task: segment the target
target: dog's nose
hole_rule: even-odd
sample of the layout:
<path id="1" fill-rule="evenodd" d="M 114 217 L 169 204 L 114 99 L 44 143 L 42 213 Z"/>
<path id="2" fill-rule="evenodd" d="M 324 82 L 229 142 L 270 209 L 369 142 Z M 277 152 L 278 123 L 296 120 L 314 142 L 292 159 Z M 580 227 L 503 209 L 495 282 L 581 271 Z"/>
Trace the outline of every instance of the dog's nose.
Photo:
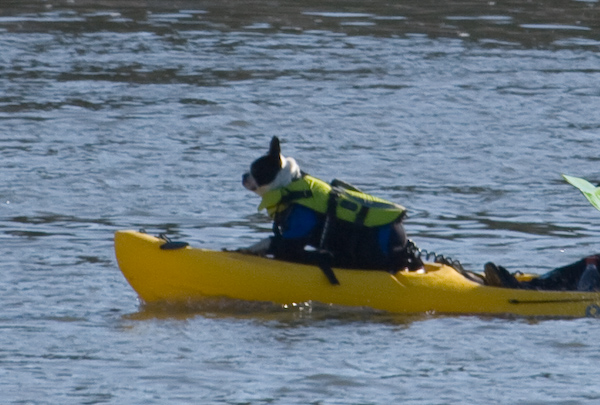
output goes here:
<path id="1" fill-rule="evenodd" d="M 242 181 L 243 183 L 246 182 L 247 179 L 249 175 L 249 173 L 244 173 L 242 176 Z"/>

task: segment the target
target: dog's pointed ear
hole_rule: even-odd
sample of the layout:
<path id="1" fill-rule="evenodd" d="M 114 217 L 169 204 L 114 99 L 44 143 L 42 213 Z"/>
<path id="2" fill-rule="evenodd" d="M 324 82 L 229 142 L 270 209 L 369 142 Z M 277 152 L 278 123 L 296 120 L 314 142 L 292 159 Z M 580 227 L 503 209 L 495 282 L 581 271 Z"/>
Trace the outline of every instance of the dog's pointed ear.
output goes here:
<path id="1" fill-rule="evenodd" d="M 272 156 L 279 156 L 281 152 L 280 143 L 278 137 L 274 136 L 271 141 L 270 144 L 269 155 Z"/>

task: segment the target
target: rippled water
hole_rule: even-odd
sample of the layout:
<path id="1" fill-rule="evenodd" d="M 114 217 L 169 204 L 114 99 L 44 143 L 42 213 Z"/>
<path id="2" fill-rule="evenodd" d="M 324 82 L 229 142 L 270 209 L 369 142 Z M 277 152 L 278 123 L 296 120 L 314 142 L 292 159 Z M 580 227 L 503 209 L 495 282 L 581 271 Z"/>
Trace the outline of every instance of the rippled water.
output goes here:
<path id="1" fill-rule="evenodd" d="M 255 210 L 259 200 L 240 187 L 241 174 L 255 157 L 265 152 L 271 135 L 281 136 L 285 155 L 295 156 L 304 170 L 323 179 L 340 178 L 409 207 L 408 232 L 419 246 L 460 259 L 467 268 L 478 270 L 490 259 L 514 270 L 541 272 L 597 251 L 600 216 L 559 174 L 566 173 L 600 183 L 597 141 L 600 127 L 600 21 L 597 1 L 400 2 L 300 1 L 267 2 L 151 1 L 4 1 L 0 8 L 0 239 L 3 245 L 0 278 L 0 390 L 5 403 L 208 403 L 241 404 L 524 403 L 590 404 L 599 402 L 597 320 L 533 320 L 469 317 L 404 317 L 319 306 L 286 309 L 224 300 L 199 308 L 143 308 L 119 271 L 113 254 L 112 233 L 125 227 L 167 233 L 205 248 L 233 248 L 249 244 L 269 233 L 269 221 Z"/>

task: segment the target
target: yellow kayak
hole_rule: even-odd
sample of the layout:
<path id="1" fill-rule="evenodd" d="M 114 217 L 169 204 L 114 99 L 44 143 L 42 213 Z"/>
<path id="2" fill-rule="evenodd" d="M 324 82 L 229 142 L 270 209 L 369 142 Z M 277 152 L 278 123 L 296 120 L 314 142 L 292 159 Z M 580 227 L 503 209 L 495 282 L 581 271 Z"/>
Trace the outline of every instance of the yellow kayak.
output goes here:
<path id="1" fill-rule="evenodd" d="M 558 317 L 600 317 L 600 292 L 518 290 L 485 286 L 469 280 L 452 267 L 436 263 L 426 263 L 424 272 L 399 272 L 394 275 L 381 271 L 334 269 L 340 285 L 331 285 L 319 267 L 281 261 L 234 252 L 205 250 L 188 246 L 172 250 L 160 249 L 165 240 L 143 233 L 126 230 L 115 233 L 115 251 L 120 270 L 144 303 L 191 303 L 212 297 L 225 297 L 242 300 L 271 302 L 284 305 L 309 301 L 346 306 L 365 307 L 396 313 L 408 314 L 429 313 L 454 314 L 511 314 L 523 316 Z"/>

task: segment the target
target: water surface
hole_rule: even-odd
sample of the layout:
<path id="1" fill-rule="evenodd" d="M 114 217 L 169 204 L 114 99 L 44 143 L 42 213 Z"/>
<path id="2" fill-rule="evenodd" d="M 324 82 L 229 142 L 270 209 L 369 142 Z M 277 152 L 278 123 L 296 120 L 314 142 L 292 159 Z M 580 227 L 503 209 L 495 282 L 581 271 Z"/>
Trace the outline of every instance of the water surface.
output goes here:
<path id="1" fill-rule="evenodd" d="M 289 1 L 244 3 L 231 1 L 125 2 L 65 2 L 7 1 L 0 8 L 0 237 L 3 256 L 0 274 L 0 388 L 7 403 L 252 403 L 305 404 L 454 403 L 591 404 L 599 401 L 597 321 L 425 316 L 406 317 L 321 306 L 287 308 L 223 301 L 188 309 L 142 307 L 119 271 L 113 253 L 112 232 L 125 228 L 162 232 L 209 249 L 234 248 L 253 243 L 270 232 L 269 219 L 255 210 L 259 200 L 241 187 L 241 175 L 253 159 L 264 153 L 273 134 L 282 138 L 284 154 L 295 157 L 305 171 L 326 180 L 338 177 L 409 208 L 406 230 L 418 245 L 459 259 L 467 269 L 480 270 L 490 259 L 514 270 L 542 272 L 597 251 L 600 214 L 559 175 L 565 173 L 600 183 L 598 148 L 600 79 L 598 3 L 594 1 L 416 2 Z"/>

